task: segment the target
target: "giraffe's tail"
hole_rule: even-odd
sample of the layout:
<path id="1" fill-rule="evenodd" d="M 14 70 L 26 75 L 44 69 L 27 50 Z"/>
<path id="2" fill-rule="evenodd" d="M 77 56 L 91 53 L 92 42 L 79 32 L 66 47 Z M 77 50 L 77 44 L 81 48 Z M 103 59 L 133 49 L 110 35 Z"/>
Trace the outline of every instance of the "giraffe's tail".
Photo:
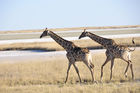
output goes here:
<path id="1" fill-rule="evenodd" d="M 132 44 L 134 45 L 134 49 L 127 48 L 129 49 L 129 52 L 131 52 L 135 51 L 136 47 L 136 45 L 134 41 L 134 38 L 132 38 Z"/>

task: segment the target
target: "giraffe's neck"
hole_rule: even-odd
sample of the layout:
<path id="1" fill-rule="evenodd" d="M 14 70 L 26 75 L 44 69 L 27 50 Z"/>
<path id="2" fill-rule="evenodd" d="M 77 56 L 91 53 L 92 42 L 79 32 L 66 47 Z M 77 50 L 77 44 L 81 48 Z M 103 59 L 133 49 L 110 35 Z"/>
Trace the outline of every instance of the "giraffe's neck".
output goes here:
<path id="1" fill-rule="evenodd" d="M 75 46 L 72 42 L 69 41 L 64 39 L 51 31 L 48 32 L 50 33 L 48 33 L 50 37 L 56 41 L 59 45 L 63 47 L 66 51 L 69 50 L 73 49 Z"/>
<path id="2" fill-rule="evenodd" d="M 88 32 L 88 35 L 87 36 L 91 38 L 93 40 L 100 44 L 106 48 L 108 48 L 113 45 L 116 44 L 114 40 L 101 37 L 92 33 Z"/>

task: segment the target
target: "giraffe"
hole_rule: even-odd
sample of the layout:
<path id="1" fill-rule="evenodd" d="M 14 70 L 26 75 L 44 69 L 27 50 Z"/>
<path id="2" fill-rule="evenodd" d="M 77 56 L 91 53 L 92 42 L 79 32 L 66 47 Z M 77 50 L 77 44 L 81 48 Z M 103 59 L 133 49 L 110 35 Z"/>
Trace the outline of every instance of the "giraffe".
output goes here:
<path id="1" fill-rule="evenodd" d="M 109 39 L 107 38 L 101 37 L 90 32 L 87 32 L 85 28 L 83 33 L 82 31 L 82 33 L 79 37 L 79 39 L 80 39 L 84 37 L 88 37 L 100 44 L 105 48 L 107 49 L 105 53 L 106 55 L 106 59 L 104 63 L 102 64 L 101 69 L 101 74 L 100 79 L 102 82 L 103 72 L 103 68 L 110 60 L 111 62 L 111 66 L 110 71 L 111 69 L 110 76 L 110 81 L 112 78 L 112 71 L 114 64 L 114 60 L 115 58 L 119 58 L 123 60 L 127 63 L 127 66 L 124 73 L 125 77 L 127 77 L 127 75 L 128 67 L 130 66 L 132 78 L 134 81 L 134 78 L 133 67 L 131 59 L 131 52 L 135 50 L 135 48 L 132 50 L 126 46 L 116 44 L 114 40 L 113 39 Z M 132 42 L 134 44 L 135 44 L 134 39 L 133 37 Z"/>
<path id="2" fill-rule="evenodd" d="M 71 67 L 71 65 L 73 65 L 78 75 L 80 83 L 81 83 L 81 79 L 78 68 L 77 67 L 75 64 L 77 61 L 83 61 L 83 63 L 87 66 L 90 71 L 92 78 L 92 83 L 94 80 L 94 74 L 93 76 L 94 69 L 94 65 L 92 63 L 92 59 L 90 51 L 86 48 L 81 48 L 77 46 L 72 42 L 64 39 L 56 34 L 54 32 L 50 31 L 46 28 L 44 32 L 41 34 L 40 38 L 44 37 L 45 36 L 49 36 L 53 39 L 61 46 L 65 49 L 67 53 L 66 52 L 66 56 L 69 62 L 67 72 L 65 83 L 67 82 L 69 74 L 69 71 Z"/>

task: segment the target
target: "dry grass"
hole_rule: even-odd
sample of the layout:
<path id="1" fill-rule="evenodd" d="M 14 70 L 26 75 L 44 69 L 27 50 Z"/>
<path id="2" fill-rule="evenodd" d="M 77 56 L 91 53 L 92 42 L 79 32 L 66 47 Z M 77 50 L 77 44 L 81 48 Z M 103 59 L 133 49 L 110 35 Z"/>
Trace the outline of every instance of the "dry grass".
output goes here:
<path id="1" fill-rule="evenodd" d="M 57 93 L 83 93 L 87 92 L 88 93 L 133 93 L 139 93 L 140 91 L 140 72 L 139 74 L 140 68 L 140 59 L 139 54 L 140 50 L 137 50 L 132 53 L 132 59 L 134 66 L 135 81 L 131 81 L 131 77 L 130 68 L 128 71 L 128 78 L 125 78 L 123 74 L 126 66 L 126 63 L 119 59 L 115 60 L 115 63 L 113 71 L 113 80 L 109 82 L 110 68 L 110 63 L 109 63 L 105 66 L 104 71 L 103 83 L 93 84 L 91 82 L 91 77 L 90 72 L 89 72 L 87 67 L 81 62 L 76 64 L 78 66 L 82 80 L 82 84 L 79 83 L 78 77 L 73 67 L 71 68 L 69 78 L 67 84 L 64 84 L 68 62 L 66 58 L 62 58 L 62 57 L 51 59 L 53 58 L 47 58 L 43 60 L 45 61 L 35 60 L 34 62 L 30 62 L 10 63 L 1 63 L 0 66 L 0 93 Z M 100 68 L 103 63 L 105 59 L 105 54 L 103 53 L 98 53 L 95 55 L 93 55 L 93 62 L 95 66 L 95 78 L 98 82 L 99 81 L 100 73 Z"/>
<path id="2" fill-rule="evenodd" d="M 1 45 L 0 50 L 14 50 L 21 49 L 19 50 L 28 49 L 39 49 L 51 51 L 53 50 L 55 51 L 64 50 L 62 47 L 55 42 L 37 42 L 33 43 L 21 43 L 7 44 Z M 81 40 L 77 40 L 73 41 L 75 44 L 81 47 L 95 48 L 99 48 L 102 46 L 90 39 L 86 40 L 79 39 Z M 113 39 L 115 40 L 117 44 L 126 45 L 127 45 L 131 46 L 132 44 L 132 38 L 115 38 L 117 39 Z M 140 37 L 136 37 L 135 40 L 136 45 L 139 46 L 140 44 Z"/>

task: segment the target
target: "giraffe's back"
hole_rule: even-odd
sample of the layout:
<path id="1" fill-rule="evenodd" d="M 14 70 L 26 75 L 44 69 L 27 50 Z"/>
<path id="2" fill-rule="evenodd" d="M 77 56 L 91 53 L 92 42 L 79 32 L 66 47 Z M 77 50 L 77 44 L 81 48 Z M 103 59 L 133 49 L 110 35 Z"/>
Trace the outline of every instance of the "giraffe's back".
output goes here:
<path id="1" fill-rule="evenodd" d="M 75 47 L 73 50 L 76 54 L 84 54 L 89 53 L 89 50 L 86 48 Z"/>

